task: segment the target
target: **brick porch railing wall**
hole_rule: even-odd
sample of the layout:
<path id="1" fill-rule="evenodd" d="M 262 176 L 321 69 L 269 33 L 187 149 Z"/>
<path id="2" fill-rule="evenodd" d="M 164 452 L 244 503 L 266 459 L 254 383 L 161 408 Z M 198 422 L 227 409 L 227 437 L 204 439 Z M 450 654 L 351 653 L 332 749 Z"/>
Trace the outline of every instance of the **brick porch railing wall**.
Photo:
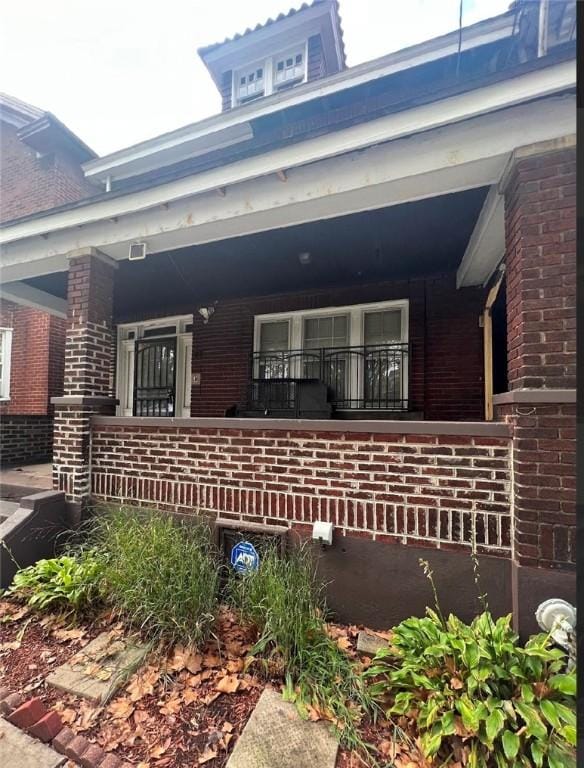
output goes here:
<path id="1" fill-rule="evenodd" d="M 330 423 L 298 428 L 243 428 L 240 420 L 225 420 L 226 428 L 204 427 L 205 419 L 177 420 L 178 426 L 169 426 L 157 420 L 98 417 L 93 420 L 91 452 L 92 460 L 92 495 L 94 500 L 142 505 L 190 515 L 198 511 L 246 522 L 306 527 L 316 520 L 332 521 L 338 533 L 369 537 L 375 540 L 448 549 L 469 549 L 475 537 L 478 552 L 509 557 L 511 516 L 509 495 L 510 443 L 505 425 L 473 425 L 464 425 L 467 434 L 447 434 L 460 425 L 427 425 L 379 424 L 359 433 L 342 426 L 331 432 Z M 495 437 L 484 436 L 493 430 Z"/>

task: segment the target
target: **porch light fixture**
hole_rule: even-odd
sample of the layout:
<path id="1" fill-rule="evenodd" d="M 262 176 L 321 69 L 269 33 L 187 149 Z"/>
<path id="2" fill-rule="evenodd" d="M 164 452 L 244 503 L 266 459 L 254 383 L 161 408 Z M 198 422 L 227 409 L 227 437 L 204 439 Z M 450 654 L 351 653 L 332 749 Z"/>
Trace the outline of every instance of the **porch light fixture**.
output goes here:
<path id="1" fill-rule="evenodd" d="M 298 259 L 301 265 L 306 266 L 304 265 L 308 265 L 311 261 L 311 253 L 306 251 L 307 252 L 300 252 L 298 255 Z"/>
<path id="2" fill-rule="evenodd" d="M 203 324 L 207 324 L 210 318 L 215 312 L 215 306 L 210 306 L 208 307 L 199 307 L 198 312 L 203 319 Z"/>

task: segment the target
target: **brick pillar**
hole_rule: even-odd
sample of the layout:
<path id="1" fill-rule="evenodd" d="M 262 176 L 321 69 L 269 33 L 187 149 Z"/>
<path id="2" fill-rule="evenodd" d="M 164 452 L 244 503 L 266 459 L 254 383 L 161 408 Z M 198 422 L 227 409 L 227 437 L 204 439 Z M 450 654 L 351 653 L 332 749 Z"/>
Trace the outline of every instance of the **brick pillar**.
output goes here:
<path id="1" fill-rule="evenodd" d="M 112 324 L 113 296 L 115 261 L 93 248 L 73 252 L 69 257 L 68 290 L 68 312 L 65 351 L 64 396 L 52 399 L 55 407 L 54 462 L 54 487 L 65 492 L 68 499 L 78 511 L 87 505 L 91 490 L 90 443 L 90 424 L 92 415 L 113 413 L 115 402 L 112 396 L 112 367 L 113 357 Z"/>
<path id="2" fill-rule="evenodd" d="M 563 597 L 574 602 L 575 534 L 575 436 L 576 317 L 575 306 L 576 282 L 576 152 L 570 138 L 556 142 L 517 150 L 504 183 L 508 337 L 507 341 L 509 392 L 495 397 L 496 413 L 513 425 L 513 446 L 514 592 L 516 625 L 524 632 L 536 630 L 533 612 L 540 602 L 550 597 Z"/>

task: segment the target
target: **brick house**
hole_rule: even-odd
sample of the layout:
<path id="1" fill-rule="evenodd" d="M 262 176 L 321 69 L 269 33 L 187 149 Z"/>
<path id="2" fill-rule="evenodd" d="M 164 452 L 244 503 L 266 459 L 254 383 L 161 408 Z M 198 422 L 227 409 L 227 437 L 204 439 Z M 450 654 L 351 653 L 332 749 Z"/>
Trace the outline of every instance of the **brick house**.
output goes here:
<path id="1" fill-rule="evenodd" d="M 66 320 L 66 313 L 49 313 L 39 308 L 32 290 L 13 297 L 2 288 L 0 304 L 0 461 L 3 465 L 47 459 L 51 456 L 53 437 L 52 397 L 63 394 L 63 374 Z M 41 211 L 94 194 L 96 188 L 83 174 L 80 163 L 95 158 L 95 154 L 52 115 L 5 94 L 0 94 L 0 223 Z"/>
<path id="2" fill-rule="evenodd" d="M 333 523 L 333 543 L 320 558 L 332 606 L 345 618 L 383 625 L 422 611 L 432 597 L 417 561 L 427 558 L 434 568 L 445 606 L 468 618 L 477 610 L 470 552 L 479 554 L 482 578 L 495 613 L 512 610 L 521 630 L 533 628 L 533 609 L 546 597 L 574 597 L 575 529 L 575 2 L 555 2 L 533 17 L 533 4 L 517 4 L 506 14 L 348 69 L 337 1 L 319 0 L 199 52 L 222 96 L 222 113 L 83 165 L 86 177 L 103 185 L 92 198 L 11 222 L 1 230 L 3 282 L 32 288 L 67 316 L 64 396 L 56 398 L 54 482 L 77 508 L 103 501 L 153 506 L 176 514 L 207 514 L 222 528 L 250 526 L 309 537 L 315 520 Z"/>

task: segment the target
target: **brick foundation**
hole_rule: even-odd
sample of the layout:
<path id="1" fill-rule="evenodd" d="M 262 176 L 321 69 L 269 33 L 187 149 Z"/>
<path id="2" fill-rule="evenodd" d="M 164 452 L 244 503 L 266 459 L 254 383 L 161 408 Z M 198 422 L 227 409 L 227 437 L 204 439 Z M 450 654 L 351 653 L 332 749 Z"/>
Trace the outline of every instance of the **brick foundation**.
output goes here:
<path id="1" fill-rule="evenodd" d="M 51 459 L 53 443 L 53 417 L 46 415 L 3 416 L 0 419 L 0 465 L 5 466 L 46 461 Z"/>
<path id="2" fill-rule="evenodd" d="M 306 425 L 306 431 L 286 429 L 207 428 L 203 426 L 147 426 L 134 419 L 97 419 L 92 428 L 92 495 L 95 500 L 137 504 L 187 514 L 202 512 L 248 522 L 305 527 L 317 520 L 332 521 L 338 534 L 361 536 L 381 541 L 438 548 L 470 549 L 475 538 L 477 551 L 507 557 L 510 551 L 509 437 L 484 437 L 484 425 L 476 425 L 476 434 L 404 434 L 397 425 L 394 432 L 323 431 Z"/>

